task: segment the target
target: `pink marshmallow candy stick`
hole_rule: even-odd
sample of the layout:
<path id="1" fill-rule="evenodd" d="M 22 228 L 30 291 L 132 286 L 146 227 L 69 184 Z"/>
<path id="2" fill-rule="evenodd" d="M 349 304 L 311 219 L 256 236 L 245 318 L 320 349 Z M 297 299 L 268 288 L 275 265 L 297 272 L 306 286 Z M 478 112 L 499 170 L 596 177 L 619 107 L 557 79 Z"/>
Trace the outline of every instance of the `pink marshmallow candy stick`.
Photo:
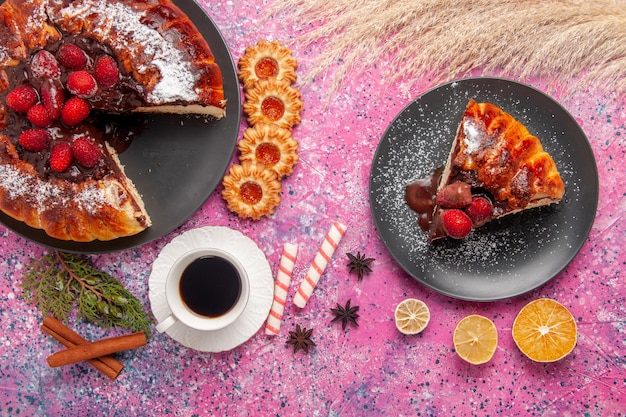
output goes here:
<path id="1" fill-rule="evenodd" d="M 275 282 L 274 297 L 271 309 L 267 320 L 265 332 L 268 335 L 275 335 L 279 334 L 282 319 L 287 295 L 298 250 L 298 246 L 291 243 L 285 243 L 283 249 Z"/>
<path id="2" fill-rule="evenodd" d="M 347 230 L 347 226 L 337 221 L 335 221 L 332 225 L 314 259 L 306 275 L 294 297 L 294 304 L 300 308 L 304 308 L 312 294 L 314 289 L 325 269 L 330 259 L 334 253 L 340 241 Z"/>

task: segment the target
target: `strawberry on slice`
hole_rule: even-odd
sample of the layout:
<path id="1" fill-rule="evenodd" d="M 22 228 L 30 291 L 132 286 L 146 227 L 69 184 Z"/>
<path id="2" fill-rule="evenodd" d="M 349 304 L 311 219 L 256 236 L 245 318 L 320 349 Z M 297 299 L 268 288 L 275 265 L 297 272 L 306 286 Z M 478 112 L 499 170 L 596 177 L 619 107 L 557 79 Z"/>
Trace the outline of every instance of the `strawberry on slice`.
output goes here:
<path id="1" fill-rule="evenodd" d="M 436 200 L 441 207 L 458 209 L 466 207 L 470 204 L 472 199 L 471 188 L 469 184 L 463 182 L 457 181 L 446 186 L 437 193 Z"/>
<path id="2" fill-rule="evenodd" d="M 23 85 L 12 90 L 7 94 L 6 99 L 6 103 L 9 108 L 17 112 L 27 112 L 30 108 L 36 104 L 38 100 L 38 96 L 36 90 L 29 86 Z"/>
<path id="3" fill-rule="evenodd" d="M 59 143 L 53 147 L 51 152 L 49 161 L 51 169 L 56 172 L 60 173 L 66 171 L 73 162 L 73 156 L 72 149 L 70 145 L 66 143 Z"/>
<path id="4" fill-rule="evenodd" d="M 80 71 L 75 71 L 69 74 L 66 83 L 67 88 L 70 93 L 82 98 L 89 98 L 94 96 L 97 90 L 96 80 L 94 78 L 88 71 L 82 70 L 78 70 Z"/>
<path id="5" fill-rule="evenodd" d="M 79 47 L 74 44 L 68 43 L 64 43 L 59 49 L 57 56 L 59 63 L 69 69 L 74 70 L 81 70 L 85 68 L 87 63 L 87 57 L 84 51 Z"/>
<path id="6" fill-rule="evenodd" d="M 101 156 L 100 150 L 96 143 L 86 137 L 79 137 L 73 141 L 72 145 L 72 149 L 74 157 L 79 164 L 87 168 L 91 168 L 95 166 L 99 161 Z"/>
<path id="7" fill-rule="evenodd" d="M 33 78 L 44 79 L 58 79 L 61 75 L 61 71 L 58 62 L 53 54 L 45 50 L 39 50 L 34 56 L 31 61 L 30 67 Z"/>
<path id="8" fill-rule="evenodd" d="M 53 120 L 50 116 L 48 112 L 43 104 L 36 104 L 28 110 L 27 115 L 28 120 L 35 126 L 40 127 L 48 127 L 52 124 Z"/>
<path id="9" fill-rule="evenodd" d="M 62 109 L 61 115 L 61 119 L 65 125 L 70 126 L 74 126 L 78 124 L 87 118 L 90 112 L 90 107 L 88 103 L 83 99 L 78 97 L 72 97 L 66 101 Z"/>
<path id="10" fill-rule="evenodd" d="M 457 209 L 448 209 L 443 212 L 442 216 L 443 228 L 449 236 L 455 239 L 463 239 L 472 231 L 472 222 L 468 215 L 461 210 Z"/>
<path id="11" fill-rule="evenodd" d="M 98 59 L 95 65 L 94 71 L 94 75 L 96 80 L 98 84 L 101 88 L 105 89 L 109 88 L 113 86 L 118 82 L 119 78 L 119 71 L 117 63 L 111 56 L 105 55 Z"/>
<path id="12" fill-rule="evenodd" d="M 491 201 L 484 197 L 480 196 L 475 196 L 472 200 L 471 204 L 465 209 L 465 211 L 473 222 L 473 226 L 477 228 L 485 224 L 493 212 L 493 207 Z"/>
<path id="13" fill-rule="evenodd" d="M 18 138 L 18 143 L 24 148 L 30 151 L 37 152 L 46 149 L 51 138 L 49 132 L 44 129 L 30 129 L 21 133 Z"/>
<path id="14" fill-rule="evenodd" d="M 58 119 L 61 115 L 65 96 L 63 87 L 60 80 L 45 80 L 41 87 L 42 102 L 48 113 L 53 120 Z"/>

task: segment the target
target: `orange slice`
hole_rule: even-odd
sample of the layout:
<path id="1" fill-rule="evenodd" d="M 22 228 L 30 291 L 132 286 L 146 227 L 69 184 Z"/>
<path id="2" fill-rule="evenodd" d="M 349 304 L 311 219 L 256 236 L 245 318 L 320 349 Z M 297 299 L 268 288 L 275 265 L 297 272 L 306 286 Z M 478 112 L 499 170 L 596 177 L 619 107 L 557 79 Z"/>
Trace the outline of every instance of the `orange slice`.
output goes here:
<path id="1" fill-rule="evenodd" d="M 412 298 L 408 298 L 399 303 L 396 307 L 394 314 L 396 326 L 401 333 L 408 335 L 417 334 L 424 330 L 428 324 L 430 319 L 430 312 L 426 304 L 420 300 Z"/>
<path id="2" fill-rule="evenodd" d="M 457 353 L 461 358 L 470 363 L 476 365 L 488 362 L 493 356 L 497 347 L 498 341 L 498 333 L 495 324 L 489 319 L 480 315 L 470 315 L 459 321 L 454 331 L 453 338 L 454 347 Z"/>
<path id="3" fill-rule="evenodd" d="M 530 302 L 520 310 L 513 324 L 512 331 L 512 336 L 519 349 L 533 361 L 542 362 L 553 362 L 561 359 L 570 353 L 576 345 L 577 339 L 577 327 L 574 318 L 568 309 L 558 302 L 547 297 Z"/>

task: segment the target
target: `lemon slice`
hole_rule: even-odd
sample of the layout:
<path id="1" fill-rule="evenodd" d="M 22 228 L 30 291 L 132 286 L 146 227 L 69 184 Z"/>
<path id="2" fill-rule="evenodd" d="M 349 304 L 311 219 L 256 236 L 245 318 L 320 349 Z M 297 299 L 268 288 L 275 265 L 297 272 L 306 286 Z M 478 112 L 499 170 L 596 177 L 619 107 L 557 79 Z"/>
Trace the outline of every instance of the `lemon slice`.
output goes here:
<path id="1" fill-rule="evenodd" d="M 497 328 L 491 320 L 483 316 L 477 315 L 470 315 L 459 321 L 454 331 L 453 338 L 454 347 L 457 353 L 461 358 L 470 363 L 476 365 L 488 362 L 493 356 L 497 347 L 498 341 L 498 337 Z"/>
<path id="2" fill-rule="evenodd" d="M 522 308 L 516 317 L 512 329 L 512 337 L 520 350 L 533 361 L 542 362 L 551 362 L 559 360 L 568 355 L 576 345 L 577 339 L 577 326 L 574 318 L 567 308 L 554 300 L 545 298 L 532 301 Z"/>
<path id="3" fill-rule="evenodd" d="M 396 326 L 401 333 L 408 335 L 417 334 L 424 330 L 428 324 L 430 319 L 430 312 L 426 304 L 420 300 L 412 298 L 408 298 L 399 303 L 396 307 L 394 314 Z"/>

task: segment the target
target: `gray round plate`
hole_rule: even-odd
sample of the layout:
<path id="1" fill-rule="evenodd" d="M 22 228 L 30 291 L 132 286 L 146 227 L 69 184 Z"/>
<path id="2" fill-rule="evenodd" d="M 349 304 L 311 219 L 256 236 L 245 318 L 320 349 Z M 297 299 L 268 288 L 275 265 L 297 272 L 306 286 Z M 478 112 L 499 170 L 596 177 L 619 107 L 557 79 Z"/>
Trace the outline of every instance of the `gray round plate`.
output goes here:
<path id="1" fill-rule="evenodd" d="M 599 189 L 597 168 L 592 150 L 585 134 L 570 114 L 559 104 L 543 93 L 529 86 L 504 79 L 490 78 L 473 78 L 455 81 L 434 88 L 412 102 L 395 118 L 384 134 L 375 154 L 370 175 L 370 205 L 378 233 L 391 254 L 404 270 L 421 283 L 451 297 L 476 301 L 494 301 L 520 295 L 540 286 L 556 276 L 577 254 L 587 237 L 595 218 Z M 530 210 L 489 223 L 461 241 L 447 240 L 433 246 L 417 223 L 417 216 L 404 201 L 404 187 L 415 179 L 427 176 L 433 169 L 444 164 L 463 112 L 471 98 L 479 102 L 493 102 L 527 126 L 530 132 L 538 137 L 555 161 L 565 183 L 565 197 L 559 204 Z"/>
<path id="2" fill-rule="evenodd" d="M 187 14 L 208 42 L 221 69 L 227 107 L 227 115 L 219 120 L 191 116 L 169 115 L 148 116 L 145 130 L 120 157 L 127 175 L 131 178 L 144 199 L 145 205 L 153 221 L 153 226 L 137 235 L 104 242 L 98 241 L 84 243 L 53 239 L 41 230 L 32 228 L 0 212 L 0 221 L 15 232 L 31 240 L 54 249 L 82 253 L 100 253 L 124 250 L 150 242 L 167 234 L 179 226 L 200 208 L 219 184 L 231 160 L 238 137 L 241 114 L 241 104 L 239 84 L 233 59 L 219 30 L 210 18 L 194 0 L 173 0 Z"/>

